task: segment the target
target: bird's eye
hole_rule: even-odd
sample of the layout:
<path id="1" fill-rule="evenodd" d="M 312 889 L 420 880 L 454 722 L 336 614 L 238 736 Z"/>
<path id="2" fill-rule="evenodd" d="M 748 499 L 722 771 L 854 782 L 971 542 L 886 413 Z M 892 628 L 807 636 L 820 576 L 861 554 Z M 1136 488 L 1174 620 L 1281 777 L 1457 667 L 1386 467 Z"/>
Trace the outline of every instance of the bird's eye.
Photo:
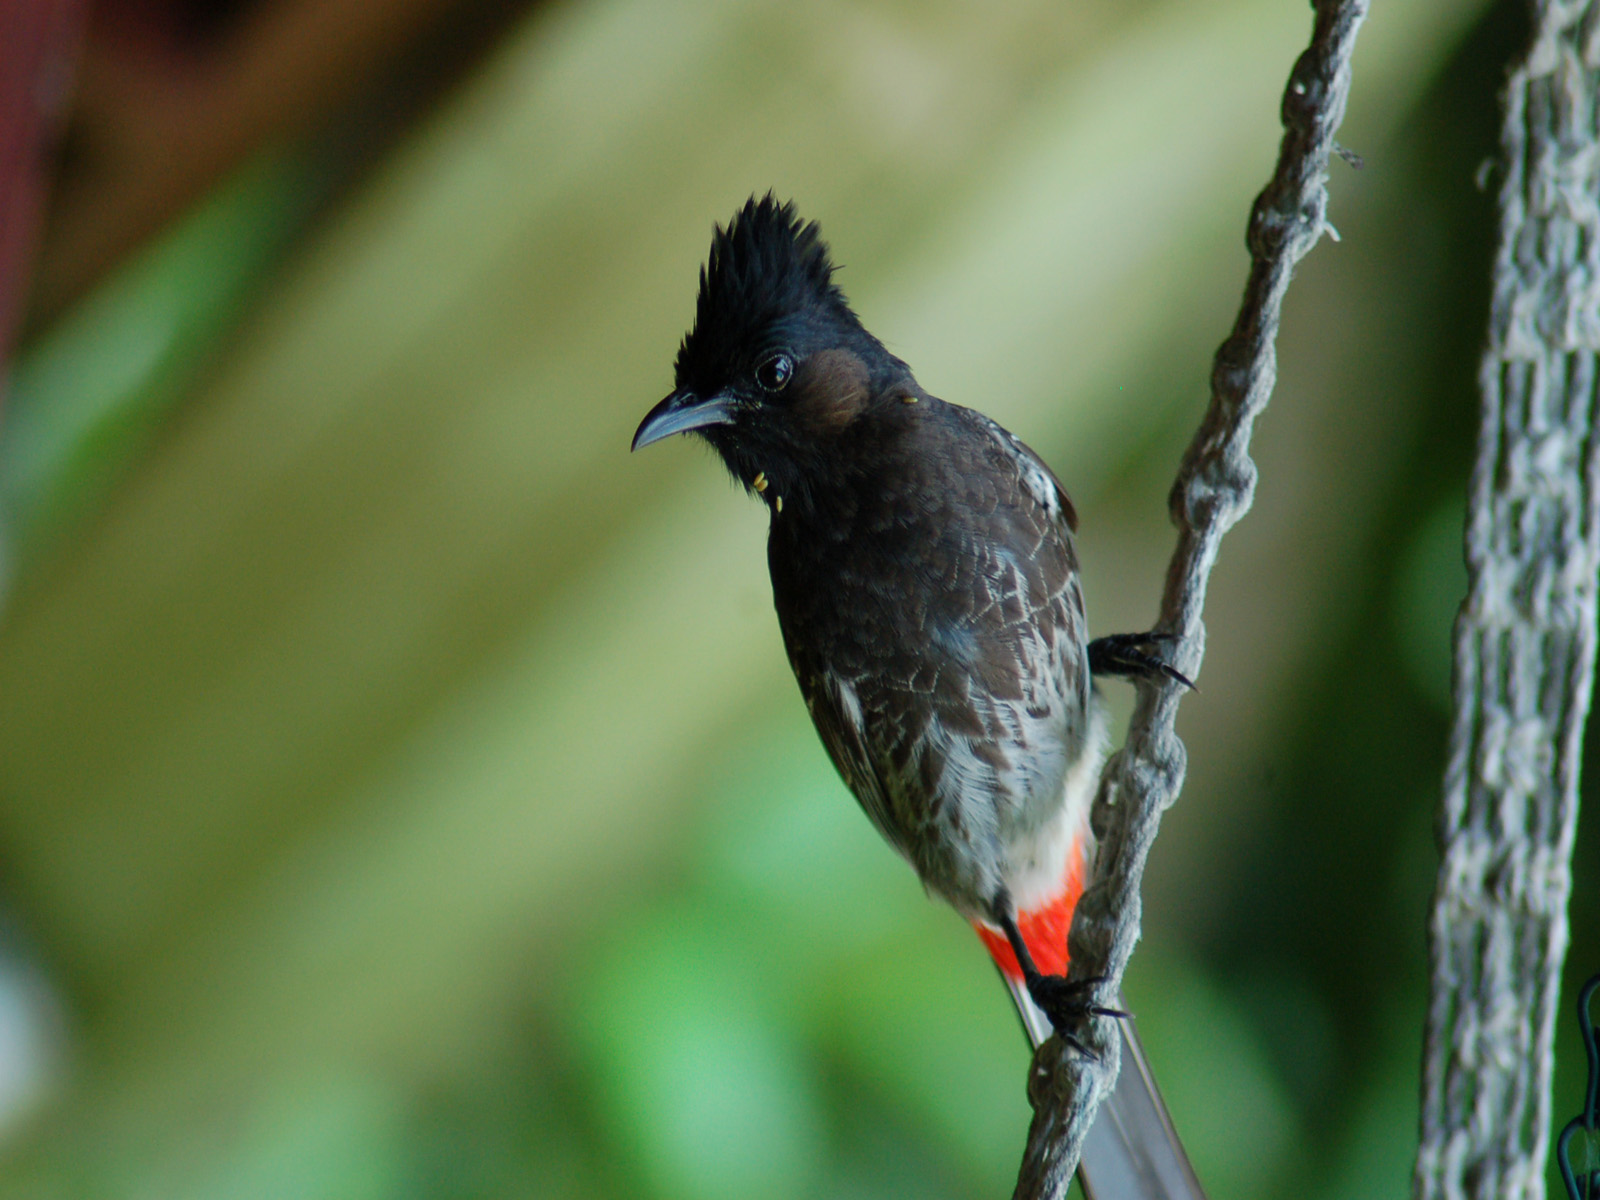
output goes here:
<path id="1" fill-rule="evenodd" d="M 755 368 L 755 381 L 767 392 L 780 392 L 791 379 L 794 368 L 793 362 L 789 355 L 781 352 L 772 355 L 765 359 Z"/>

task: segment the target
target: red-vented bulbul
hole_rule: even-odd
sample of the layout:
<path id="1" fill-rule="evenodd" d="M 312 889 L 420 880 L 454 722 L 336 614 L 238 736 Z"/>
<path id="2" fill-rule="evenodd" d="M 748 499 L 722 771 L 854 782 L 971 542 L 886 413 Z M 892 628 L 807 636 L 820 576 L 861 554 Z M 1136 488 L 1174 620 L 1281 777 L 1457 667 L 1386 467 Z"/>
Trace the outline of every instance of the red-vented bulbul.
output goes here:
<path id="1" fill-rule="evenodd" d="M 933 397 L 862 325 L 833 279 L 834 268 L 818 229 L 769 196 L 750 200 L 715 237 L 700 282 L 694 325 L 677 353 L 674 391 L 647 414 L 633 440 L 634 449 L 691 430 L 711 444 L 737 480 L 769 507 L 769 569 L 786 652 L 813 721 L 834 764 L 880 833 L 910 862 L 924 884 L 976 927 L 1009 985 L 1035 1045 L 1055 1026 L 1070 1042 L 1074 1019 L 1092 1010 L 1091 985 L 1066 982 L 1067 930 L 1085 875 L 1089 807 L 1105 749 L 1104 723 L 1093 674 L 1181 676 L 1158 660 L 1150 636 L 1130 634 L 1089 642 L 1074 545 L 1076 515 L 1063 487 L 1033 451 L 987 416 Z M 1202 1196 L 1127 1021 L 1123 1021 L 1125 1066 L 1084 1150 L 1083 1181 L 1097 1200 Z"/>

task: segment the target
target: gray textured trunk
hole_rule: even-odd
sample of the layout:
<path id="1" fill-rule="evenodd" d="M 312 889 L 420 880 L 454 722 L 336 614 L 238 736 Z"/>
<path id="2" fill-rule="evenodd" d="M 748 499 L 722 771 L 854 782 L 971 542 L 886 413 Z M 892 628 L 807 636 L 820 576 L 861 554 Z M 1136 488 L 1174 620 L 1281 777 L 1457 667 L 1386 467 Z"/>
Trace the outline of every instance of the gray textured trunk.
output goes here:
<path id="1" fill-rule="evenodd" d="M 1534 42 L 1507 86 L 1503 129 L 1504 175 L 1488 347 L 1482 369 L 1482 423 L 1466 533 L 1469 591 L 1455 628 L 1455 720 L 1437 829 L 1442 855 L 1430 926 L 1432 985 L 1424 1057 L 1421 1138 L 1414 1183 L 1418 1200 L 1440 1197 L 1521 1200 L 1542 1197 L 1550 1129 L 1552 1042 L 1565 949 L 1583 727 L 1589 706 L 1595 649 L 1596 582 L 1600 556 L 1595 411 L 1600 325 L 1600 4 L 1536 0 Z"/>

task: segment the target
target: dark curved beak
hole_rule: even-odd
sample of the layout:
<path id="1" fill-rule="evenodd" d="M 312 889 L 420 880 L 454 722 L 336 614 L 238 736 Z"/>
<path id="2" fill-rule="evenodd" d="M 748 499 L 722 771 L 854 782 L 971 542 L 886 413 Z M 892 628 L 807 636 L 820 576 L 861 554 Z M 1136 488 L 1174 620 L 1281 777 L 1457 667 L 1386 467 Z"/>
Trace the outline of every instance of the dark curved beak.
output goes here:
<path id="1" fill-rule="evenodd" d="M 669 395 L 650 410 L 637 429 L 630 449 L 636 450 L 677 433 L 693 431 L 713 425 L 732 423 L 732 398 L 722 393 L 703 400 L 692 392 L 679 390 Z"/>

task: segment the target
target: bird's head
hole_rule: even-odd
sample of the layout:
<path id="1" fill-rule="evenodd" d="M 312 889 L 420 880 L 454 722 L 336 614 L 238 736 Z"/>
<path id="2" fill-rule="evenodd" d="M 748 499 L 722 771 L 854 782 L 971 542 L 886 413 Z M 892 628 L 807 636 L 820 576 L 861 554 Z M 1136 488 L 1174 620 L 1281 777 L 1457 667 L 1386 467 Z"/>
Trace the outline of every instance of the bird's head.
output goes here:
<path id="1" fill-rule="evenodd" d="M 681 343 L 675 367 L 675 390 L 646 414 L 633 439 L 634 450 L 679 432 L 695 432 L 711 443 L 737 480 L 775 501 L 780 495 L 811 491 L 838 457 L 838 442 L 867 411 L 917 391 L 909 370 L 864 329 L 832 278 L 834 267 L 816 224 L 802 222 L 791 204 L 781 204 L 771 195 L 750 199 L 726 226 L 715 229 L 708 262 L 701 272 L 694 327 Z"/>

